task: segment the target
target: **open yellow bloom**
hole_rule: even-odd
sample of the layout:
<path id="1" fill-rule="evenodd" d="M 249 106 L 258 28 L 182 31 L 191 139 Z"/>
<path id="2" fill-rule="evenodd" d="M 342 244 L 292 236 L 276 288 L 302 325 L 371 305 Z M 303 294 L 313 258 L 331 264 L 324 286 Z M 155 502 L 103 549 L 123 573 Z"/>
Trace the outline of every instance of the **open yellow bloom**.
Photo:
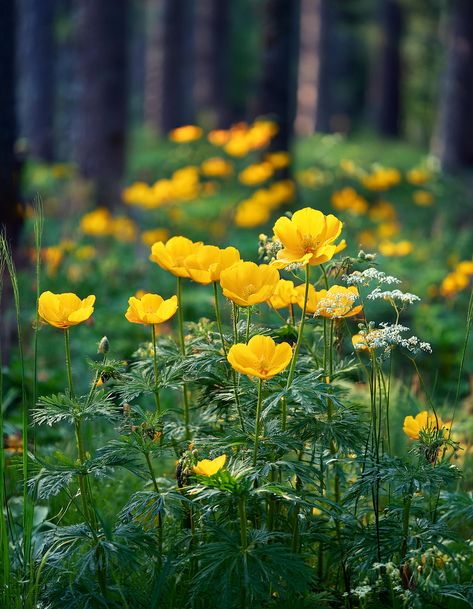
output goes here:
<path id="1" fill-rule="evenodd" d="M 356 352 L 357 351 L 363 351 L 370 350 L 370 349 L 369 345 L 368 345 L 364 335 L 360 334 L 356 334 L 352 336 L 352 344 Z"/>
<path id="2" fill-rule="evenodd" d="M 94 210 L 83 215 L 80 221 L 80 230 L 85 234 L 93 236 L 108 236 L 112 231 L 112 226 L 113 218 L 109 210 L 103 207 L 99 207 Z"/>
<path id="3" fill-rule="evenodd" d="M 265 380 L 269 379 L 281 372 L 288 366 L 292 358 L 292 348 L 286 341 L 277 345 L 271 337 L 260 335 L 256 335 L 249 340 L 248 344 L 239 343 L 232 346 L 229 351 L 227 358 L 232 367 L 237 371 L 248 376 L 256 377 Z"/>
<path id="4" fill-rule="evenodd" d="M 379 250 L 382 255 L 389 257 L 401 257 L 405 256 L 409 254 L 413 251 L 414 247 L 413 242 L 406 240 L 402 240 L 396 243 L 388 240 L 379 243 Z"/>
<path id="5" fill-rule="evenodd" d="M 179 127 L 173 130 L 169 134 L 169 139 L 175 142 L 180 143 L 185 143 L 197 140 L 202 136 L 203 131 L 200 127 L 193 125 L 184 125 L 186 126 Z"/>
<path id="6" fill-rule="evenodd" d="M 272 164 L 268 162 L 263 162 L 258 164 L 253 164 L 247 167 L 240 172 L 239 177 L 240 182 L 246 185 L 251 186 L 262 183 L 268 179 L 272 176 L 274 172 L 274 168 Z"/>
<path id="7" fill-rule="evenodd" d="M 280 279 L 276 286 L 275 291 L 269 300 L 269 304 L 275 309 L 278 309 L 288 307 L 292 304 L 297 304 L 299 295 L 294 286 L 293 281 Z"/>
<path id="8" fill-rule="evenodd" d="M 39 316 L 46 322 L 55 327 L 65 329 L 83 322 L 87 320 L 92 314 L 94 310 L 95 295 L 90 295 L 86 298 L 82 300 L 74 293 L 67 293 L 55 294 L 49 291 L 45 291 L 39 296 L 38 310 Z"/>
<path id="9" fill-rule="evenodd" d="M 155 242 L 160 241 L 165 241 L 168 236 L 168 230 L 164 228 L 158 228 L 156 229 L 151 229 L 143 231 L 141 235 L 141 239 L 144 244 L 151 247 Z"/>
<path id="10" fill-rule="evenodd" d="M 220 157 L 212 157 L 202 162 L 201 167 L 201 171 L 203 175 L 212 177 L 225 176 L 231 175 L 233 171 L 233 164 L 225 159 Z"/>
<path id="11" fill-rule="evenodd" d="M 442 429 L 444 425 L 440 416 L 435 417 L 435 415 L 426 410 L 421 412 L 414 417 L 409 415 L 405 417 L 403 427 L 404 433 L 410 438 L 414 440 L 418 440 L 420 436 L 420 431 L 438 430 Z M 448 431 L 448 428 L 444 429 Z"/>
<path id="12" fill-rule="evenodd" d="M 333 243 L 340 234 L 343 225 L 341 221 L 331 214 L 326 216 L 320 211 L 310 208 L 305 208 L 294 213 L 291 219 L 284 217 L 279 218 L 274 225 L 273 230 L 275 237 L 282 243 L 283 247 L 277 254 L 277 259 L 272 264 L 279 268 L 284 268 L 294 263 L 305 266 L 306 264 L 318 265 L 328 261 L 334 256 L 338 247 Z"/>
<path id="13" fill-rule="evenodd" d="M 197 249 L 195 253 L 185 258 L 184 263 L 190 278 L 197 282 L 205 285 L 220 280 L 220 276 L 222 271 L 230 267 L 240 260 L 240 253 L 235 247 L 228 247 L 223 249 L 210 245 L 204 245 Z"/>
<path id="14" fill-rule="evenodd" d="M 290 157 L 288 152 L 284 151 L 277 151 L 279 152 L 274 152 L 266 154 L 265 159 L 268 162 L 272 165 L 275 170 L 283 169 L 289 166 L 290 161 Z"/>
<path id="15" fill-rule="evenodd" d="M 320 316 L 332 319 L 345 318 L 357 315 L 363 309 L 362 305 L 354 306 L 354 303 L 359 297 L 358 289 L 354 286 L 344 287 L 345 286 L 334 285 L 328 290 L 324 289 L 316 292 L 317 304 L 314 314 Z"/>
<path id="16" fill-rule="evenodd" d="M 245 228 L 252 228 L 266 223 L 270 217 L 270 210 L 267 206 L 259 204 L 251 198 L 243 201 L 237 206 L 235 214 L 235 224 L 240 227 Z"/>
<path id="17" fill-rule="evenodd" d="M 273 295 L 280 277 L 277 269 L 266 264 L 258 265 L 252 262 L 247 262 L 241 261 L 222 271 L 220 278 L 220 283 L 224 295 L 238 305 L 243 306 L 249 306 L 265 302 Z"/>
<path id="18" fill-rule="evenodd" d="M 431 192 L 426 190 L 416 190 L 413 194 L 413 200 L 416 205 L 423 206 L 428 206 L 432 204 L 434 200 L 434 198 Z"/>
<path id="19" fill-rule="evenodd" d="M 125 314 L 126 319 L 131 323 L 146 324 L 159 324 L 165 322 L 175 314 L 178 307 L 178 301 L 175 295 L 165 301 L 160 295 L 156 294 L 147 293 L 140 298 L 130 297 L 128 301 L 129 306 Z"/>
<path id="20" fill-rule="evenodd" d="M 193 468 L 194 473 L 203 476 L 209 477 L 213 475 L 223 468 L 226 462 L 226 455 L 224 454 L 212 460 L 206 459 L 199 461 Z"/>
<path id="21" fill-rule="evenodd" d="M 193 242 L 188 238 L 180 236 L 170 238 L 166 243 L 160 241 L 152 245 L 150 259 L 166 270 L 178 277 L 188 277 L 190 276 L 184 262 L 186 258 L 197 251 L 203 245 L 202 242 Z"/>

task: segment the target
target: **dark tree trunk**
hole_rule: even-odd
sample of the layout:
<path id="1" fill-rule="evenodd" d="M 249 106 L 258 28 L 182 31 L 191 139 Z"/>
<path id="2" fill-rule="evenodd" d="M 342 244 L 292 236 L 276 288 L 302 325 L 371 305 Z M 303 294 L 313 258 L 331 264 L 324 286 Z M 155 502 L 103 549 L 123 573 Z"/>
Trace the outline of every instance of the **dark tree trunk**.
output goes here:
<path id="1" fill-rule="evenodd" d="M 17 122 L 15 108 L 15 30 L 16 23 L 15 6 L 15 0 L 0 0 L 0 140 L 0 226 L 6 230 L 7 237 L 14 248 L 17 242 L 22 223 L 22 216 L 19 195 L 20 162 L 15 153 L 15 142 L 17 134 Z"/>
<path id="2" fill-rule="evenodd" d="M 261 114 L 273 116 L 279 125 L 279 132 L 272 144 L 273 149 L 285 150 L 289 149 L 293 133 L 295 98 L 295 80 L 297 49 L 296 41 L 297 37 L 297 20 L 299 9 L 297 0 L 266 0 L 264 6 L 263 58 L 261 91 L 257 110 Z"/>
<path id="3" fill-rule="evenodd" d="M 194 0 L 163 0 L 163 67 L 161 95 L 161 125 L 164 133 L 184 124 L 193 123 L 195 119 L 193 93 L 194 71 L 194 34 L 193 30 L 194 18 Z"/>
<path id="4" fill-rule="evenodd" d="M 378 63 L 374 72 L 375 78 L 372 89 L 374 100 L 376 128 L 381 135 L 392 137 L 398 136 L 400 132 L 401 100 L 401 56 L 400 47 L 403 21 L 402 10 L 399 0 L 383 0 L 380 7 L 380 23 L 381 37 Z"/>
<path id="5" fill-rule="evenodd" d="M 55 157 L 61 161 L 71 161 L 74 156 L 74 150 L 76 143 L 78 126 L 76 118 L 77 96 L 77 55 L 75 51 L 75 40 L 72 34 L 75 23 L 73 4 L 75 0 L 56 0 L 56 29 L 57 33 L 56 42 L 57 49 L 56 62 L 56 93 L 55 116 Z"/>
<path id="6" fill-rule="evenodd" d="M 162 105 L 161 94 L 163 87 L 163 41 L 164 29 L 163 25 L 164 7 L 164 0 L 147 0 L 145 5 L 146 35 L 144 101 L 144 117 L 145 123 L 155 134 L 159 134 L 163 132 L 162 123 Z"/>
<path id="7" fill-rule="evenodd" d="M 230 7 L 229 0 L 196 0 L 196 65 L 195 96 L 198 110 L 208 115 L 211 126 L 220 128 L 228 126 L 228 76 L 230 68 L 228 64 L 229 50 L 229 13 Z"/>
<path id="8" fill-rule="evenodd" d="M 434 144 L 434 148 L 440 159 L 443 167 L 448 170 L 453 170 L 473 166 L 473 127 L 471 117 L 473 106 L 473 2 L 469 0 L 454 0 L 448 28 L 447 55 L 436 140 Z"/>
<path id="9" fill-rule="evenodd" d="M 77 71 L 78 77 L 77 124 L 77 139 L 76 156 L 81 174 L 94 181 L 96 199 L 103 205 L 113 206 L 119 199 L 120 183 L 123 174 L 125 158 L 125 144 L 127 109 L 127 81 L 126 77 L 127 53 L 127 22 L 128 0 L 117 0 L 110 2 L 91 0 L 79 0 L 77 16 Z"/>
<path id="10" fill-rule="evenodd" d="M 22 81 L 20 102 L 22 113 L 23 133 L 27 139 L 29 152 L 33 157 L 49 162 L 53 160 L 54 151 L 53 144 L 54 76 L 54 37 L 53 33 L 55 0 L 20 0 L 19 6 L 20 28 L 20 60 Z"/>

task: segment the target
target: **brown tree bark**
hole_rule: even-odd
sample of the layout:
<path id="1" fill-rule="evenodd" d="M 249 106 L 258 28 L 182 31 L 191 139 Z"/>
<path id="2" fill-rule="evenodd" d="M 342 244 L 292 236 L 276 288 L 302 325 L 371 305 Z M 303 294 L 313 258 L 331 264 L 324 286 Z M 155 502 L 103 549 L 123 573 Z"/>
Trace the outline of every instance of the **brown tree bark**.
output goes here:
<path id="1" fill-rule="evenodd" d="M 118 202 L 121 188 L 120 183 L 124 171 L 127 110 L 127 22 L 128 0 L 117 0 L 110 2 L 91 0 L 81 0 L 77 6 L 76 24 L 77 46 L 77 71 L 78 81 L 76 157 L 81 173 L 94 182 L 96 199 L 103 205 L 112 206 Z"/>
<path id="2" fill-rule="evenodd" d="M 453 0 L 446 38 L 447 56 L 442 91 L 438 124 L 435 138 L 433 142 L 433 149 L 439 157 L 443 168 L 447 170 L 454 170 L 473 166 L 473 127 L 471 116 L 473 105 L 473 2 L 469 0 Z"/>

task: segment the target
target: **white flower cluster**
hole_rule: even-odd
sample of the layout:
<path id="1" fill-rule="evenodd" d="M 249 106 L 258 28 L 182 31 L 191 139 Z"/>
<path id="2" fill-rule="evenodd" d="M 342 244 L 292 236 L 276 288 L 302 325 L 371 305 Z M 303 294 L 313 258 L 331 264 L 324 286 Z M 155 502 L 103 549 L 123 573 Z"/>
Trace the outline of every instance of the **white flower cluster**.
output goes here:
<path id="1" fill-rule="evenodd" d="M 402 291 L 398 289 L 383 291 L 380 287 L 376 287 L 369 295 L 368 293 L 367 299 L 372 300 L 391 300 L 399 302 L 403 304 L 412 304 L 421 300 L 417 295 L 410 293 Z"/>
<path id="2" fill-rule="evenodd" d="M 400 284 L 401 282 L 398 278 L 388 275 L 383 272 L 378 270 L 373 266 L 362 271 L 355 271 L 348 275 L 343 275 L 341 279 L 349 285 L 357 285 L 368 286 L 372 281 L 376 281 L 380 285 L 385 285 Z"/>
<path id="3" fill-rule="evenodd" d="M 358 294 L 346 291 L 342 293 L 329 293 L 329 295 L 321 299 L 317 304 L 317 308 L 314 314 L 316 316 L 323 313 L 332 318 L 342 318 L 352 309 L 354 302 L 358 299 Z"/>
<path id="4" fill-rule="evenodd" d="M 360 329 L 360 341 L 355 346 L 356 350 L 370 349 L 377 350 L 375 349 L 383 350 L 385 355 L 389 355 L 390 351 L 397 346 L 407 349 L 410 352 L 415 354 L 421 351 L 427 353 L 431 353 L 432 349 L 429 343 L 420 341 L 419 337 L 413 336 L 406 338 L 403 334 L 409 330 L 409 328 L 400 324 L 390 324 L 382 322 L 379 328 Z"/>

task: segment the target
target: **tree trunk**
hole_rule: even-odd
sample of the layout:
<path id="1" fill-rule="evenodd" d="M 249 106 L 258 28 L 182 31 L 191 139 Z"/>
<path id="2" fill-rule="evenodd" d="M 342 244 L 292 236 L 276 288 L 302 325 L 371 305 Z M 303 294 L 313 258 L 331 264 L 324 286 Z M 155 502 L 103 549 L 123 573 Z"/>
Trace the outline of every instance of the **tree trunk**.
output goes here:
<path id="1" fill-rule="evenodd" d="M 0 0 L 0 96 L 0 226 L 6 230 L 7 237 L 14 248 L 18 239 L 22 223 L 22 217 L 19 194 L 20 163 L 15 153 L 15 142 L 17 134 L 17 122 L 15 110 L 15 29 L 16 23 L 15 0 Z"/>
<path id="2" fill-rule="evenodd" d="M 398 136 L 400 132 L 401 98 L 401 60 L 400 45 L 402 33 L 402 10 L 399 0 L 383 0 L 380 9 L 380 22 L 381 38 L 379 52 L 379 59 L 375 73 L 375 79 L 372 90 L 374 98 L 375 114 L 375 122 L 377 130 L 382 136 L 394 137 Z"/>
<path id="3" fill-rule="evenodd" d="M 208 115 L 210 126 L 221 128 L 228 126 L 228 76 L 230 68 L 228 64 L 229 47 L 229 0 L 197 0 L 196 7 L 196 70 L 195 93 L 197 109 Z"/>
<path id="4" fill-rule="evenodd" d="M 145 5 L 146 25 L 145 79 L 144 112 L 145 125 L 157 135 L 163 132 L 161 119 L 162 113 L 161 93 L 163 89 L 163 41 L 164 29 L 163 25 L 164 7 L 164 0 L 147 0 Z"/>
<path id="5" fill-rule="evenodd" d="M 297 30 L 298 2 L 294 0 L 266 0 L 264 7 L 263 57 L 261 90 L 258 108 L 258 113 L 272 116 L 279 123 L 279 132 L 272 142 L 272 149 L 288 150 L 293 133 L 293 129 L 295 101 L 294 97 L 297 48 L 295 43 Z"/>
<path id="6" fill-rule="evenodd" d="M 113 206 L 120 198 L 120 181 L 124 171 L 127 106 L 126 100 L 127 28 L 128 0 L 117 0 L 110 2 L 91 0 L 80 0 L 76 17 L 78 55 L 77 60 L 78 89 L 77 112 L 77 139 L 76 156 L 81 174 L 94 181 L 96 198 L 102 205 Z"/>
<path id="7" fill-rule="evenodd" d="M 20 60 L 22 81 L 20 91 L 20 103 L 23 127 L 22 132 L 27 139 L 29 153 L 35 158 L 49 162 L 53 161 L 54 151 L 53 143 L 54 77 L 54 38 L 53 33 L 55 0 L 20 0 L 19 7 L 20 29 Z"/>
<path id="8" fill-rule="evenodd" d="M 438 125 L 436 138 L 433 145 L 444 169 L 454 170 L 473 166 L 473 128 L 471 118 L 471 113 L 473 105 L 473 2 L 469 0 L 454 0 L 448 28 L 447 49 L 447 60 L 445 70 Z"/>
<path id="9" fill-rule="evenodd" d="M 193 25 L 194 21 L 193 10 L 194 5 L 193 0 L 163 0 L 163 64 L 162 87 L 160 92 L 161 100 L 161 118 L 162 132 L 166 133 L 175 128 L 186 124 L 193 123 L 195 119 L 193 93 L 194 71 L 194 40 Z"/>

